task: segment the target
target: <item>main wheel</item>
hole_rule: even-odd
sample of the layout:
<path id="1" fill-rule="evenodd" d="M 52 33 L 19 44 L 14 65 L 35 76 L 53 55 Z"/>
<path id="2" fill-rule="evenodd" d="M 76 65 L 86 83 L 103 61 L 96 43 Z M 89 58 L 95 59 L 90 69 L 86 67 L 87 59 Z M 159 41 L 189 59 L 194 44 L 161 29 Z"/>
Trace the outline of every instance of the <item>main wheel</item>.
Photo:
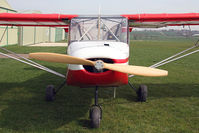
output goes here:
<path id="1" fill-rule="evenodd" d="M 90 109 L 90 113 L 91 125 L 92 128 L 99 128 L 100 124 L 101 116 L 101 111 L 100 107 L 96 106 L 94 106 Z"/>
<path id="2" fill-rule="evenodd" d="M 46 88 L 46 101 L 53 101 L 55 96 L 55 90 L 53 85 L 48 85 Z"/>
<path id="3" fill-rule="evenodd" d="M 146 102 L 147 98 L 147 92 L 148 94 L 147 87 L 146 85 L 140 85 L 140 86 L 137 93 L 138 97 L 138 101 L 142 102 Z"/>

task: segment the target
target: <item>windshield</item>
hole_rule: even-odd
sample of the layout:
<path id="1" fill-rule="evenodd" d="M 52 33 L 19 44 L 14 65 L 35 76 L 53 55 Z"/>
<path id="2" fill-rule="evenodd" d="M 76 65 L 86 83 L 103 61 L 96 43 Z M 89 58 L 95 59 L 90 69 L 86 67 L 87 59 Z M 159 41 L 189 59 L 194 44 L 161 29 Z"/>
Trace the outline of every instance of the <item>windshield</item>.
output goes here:
<path id="1" fill-rule="evenodd" d="M 73 18 L 71 21 L 70 30 L 70 43 L 76 41 L 94 41 L 99 40 L 114 41 L 123 42 L 127 43 L 128 26 L 128 22 L 126 18 L 118 16 L 116 17 L 105 16 L 107 17 L 101 16 L 103 17 L 97 16 L 84 16 L 82 17 Z"/>

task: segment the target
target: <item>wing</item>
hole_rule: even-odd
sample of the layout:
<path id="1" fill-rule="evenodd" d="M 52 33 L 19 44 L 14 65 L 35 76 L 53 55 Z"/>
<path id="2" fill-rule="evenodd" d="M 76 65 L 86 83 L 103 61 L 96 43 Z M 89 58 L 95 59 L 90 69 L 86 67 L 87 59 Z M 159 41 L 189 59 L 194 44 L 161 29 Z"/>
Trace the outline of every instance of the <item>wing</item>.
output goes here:
<path id="1" fill-rule="evenodd" d="M 59 27 L 67 27 L 69 23 L 72 18 L 77 17 L 77 15 L 72 15 L 54 14 L 35 14 L 37 13 L 30 14 L 12 13 L 0 13 L 0 25 L 13 26 L 42 26 Z"/>
<path id="2" fill-rule="evenodd" d="M 129 19 L 129 25 L 130 27 L 145 28 L 156 28 L 170 26 L 193 25 L 199 25 L 199 13 L 183 13 L 179 14 L 132 14 L 120 15 Z"/>

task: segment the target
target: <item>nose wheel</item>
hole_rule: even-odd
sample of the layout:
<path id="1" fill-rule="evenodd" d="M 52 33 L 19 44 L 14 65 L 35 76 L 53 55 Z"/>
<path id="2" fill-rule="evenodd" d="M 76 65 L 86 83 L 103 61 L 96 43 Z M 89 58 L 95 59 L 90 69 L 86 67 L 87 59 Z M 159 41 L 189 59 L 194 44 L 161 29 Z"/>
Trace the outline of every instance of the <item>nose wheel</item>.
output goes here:
<path id="1" fill-rule="evenodd" d="M 99 128 L 100 126 L 100 122 L 102 118 L 102 108 L 99 106 L 98 101 L 98 87 L 96 87 L 95 92 L 95 103 L 90 109 L 89 113 L 90 117 L 89 115 L 90 119 L 91 127 L 94 128 Z"/>
<path id="2" fill-rule="evenodd" d="M 90 117 L 91 127 L 94 128 L 99 128 L 101 119 L 102 119 L 102 110 L 100 106 L 97 106 L 95 105 L 91 107 L 90 110 Z"/>

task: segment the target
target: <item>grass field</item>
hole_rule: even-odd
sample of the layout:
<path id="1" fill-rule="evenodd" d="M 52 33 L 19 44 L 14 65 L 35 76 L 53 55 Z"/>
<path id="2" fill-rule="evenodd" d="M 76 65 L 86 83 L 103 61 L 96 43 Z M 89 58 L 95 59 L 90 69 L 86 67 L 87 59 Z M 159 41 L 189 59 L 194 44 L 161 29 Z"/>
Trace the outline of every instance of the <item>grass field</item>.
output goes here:
<path id="1" fill-rule="evenodd" d="M 145 103 L 136 102 L 136 94 L 128 85 L 117 88 L 117 98 L 113 100 L 113 90 L 110 88 L 102 88 L 99 92 L 99 101 L 103 109 L 103 118 L 100 129 L 91 129 L 89 124 L 88 113 L 89 107 L 94 103 L 94 89 L 90 88 L 66 87 L 58 94 L 54 102 L 45 102 L 44 98 L 46 85 L 51 84 L 58 85 L 64 80 L 49 73 L 44 72 L 31 67 L 9 59 L 0 59 L 0 132 L 13 133 L 31 132 L 48 133 L 55 132 L 59 133 L 68 132 L 72 132 L 121 133 L 119 132 L 128 133 L 199 133 L 199 128 L 199 52 L 183 59 L 164 66 L 159 68 L 165 69 L 169 71 L 169 77 L 148 78 L 144 77 L 134 77 L 129 80 L 137 87 L 141 84 L 146 84 L 149 89 L 148 101 Z M 179 51 L 183 50 L 193 45 L 192 41 L 179 41 L 174 42 L 168 41 L 131 41 L 131 51 L 130 62 L 131 64 L 148 66 Z M 62 47 L 27 47 L 11 46 L 7 48 L 20 53 L 25 53 L 43 51 L 65 53 L 66 48 Z M 66 65 L 37 61 L 61 73 L 66 73 Z"/>

